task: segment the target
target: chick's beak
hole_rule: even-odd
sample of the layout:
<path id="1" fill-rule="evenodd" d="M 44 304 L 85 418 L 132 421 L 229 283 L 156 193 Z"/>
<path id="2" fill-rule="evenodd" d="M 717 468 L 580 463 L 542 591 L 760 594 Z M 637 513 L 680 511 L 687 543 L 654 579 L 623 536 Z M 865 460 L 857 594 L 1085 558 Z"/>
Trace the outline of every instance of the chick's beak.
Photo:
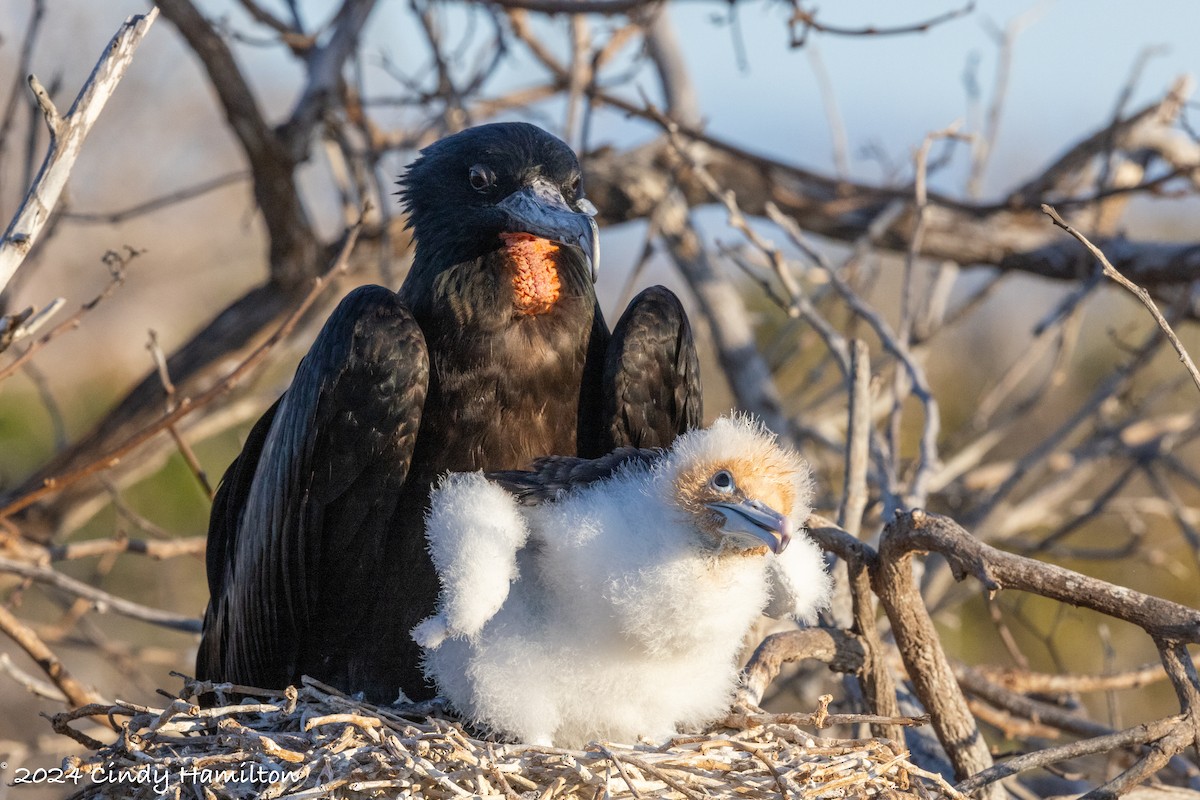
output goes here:
<path id="1" fill-rule="evenodd" d="M 738 501 L 706 503 L 707 507 L 721 514 L 725 518 L 721 529 L 725 534 L 748 535 L 766 544 L 776 556 L 783 552 L 791 538 L 791 523 L 788 518 L 758 500 L 748 498 Z"/>
<path id="2" fill-rule="evenodd" d="M 497 205 L 507 216 L 507 233 L 526 233 L 579 249 L 587 260 L 592 280 L 596 281 L 598 274 L 599 247 L 598 228 L 592 214 L 577 212 L 568 205 L 557 186 L 544 179 L 536 178 L 529 185 L 515 191 Z M 591 204 L 581 200 L 585 209 L 595 209 Z"/>

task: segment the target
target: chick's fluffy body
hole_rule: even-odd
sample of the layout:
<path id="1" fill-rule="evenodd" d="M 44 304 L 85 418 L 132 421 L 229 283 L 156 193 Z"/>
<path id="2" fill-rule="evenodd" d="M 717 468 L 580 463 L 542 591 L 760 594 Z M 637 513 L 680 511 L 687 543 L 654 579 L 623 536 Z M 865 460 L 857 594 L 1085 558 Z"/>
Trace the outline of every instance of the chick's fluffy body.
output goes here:
<path id="1" fill-rule="evenodd" d="M 413 632 L 426 648 L 426 671 L 453 705 L 475 723 L 523 741 L 578 747 L 592 740 L 630 741 L 640 736 L 659 738 L 712 721 L 726 710 L 736 683 L 736 659 L 751 623 L 766 609 L 778 616 L 808 618 L 827 601 L 828 581 L 819 550 L 806 535 L 798 535 L 780 556 L 726 542 L 716 531 L 715 515 L 703 505 L 710 490 L 703 476 L 728 468 L 741 484 L 770 498 L 798 531 L 809 513 L 809 470 L 795 454 L 780 447 L 764 429 L 745 418 L 725 418 L 709 429 L 686 434 L 655 464 L 623 467 L 608 479 L 571 490 L 556 501 L 532 507 L 520 507 L 513 497 L 478 473 L 449 476 L 435 493 L 428 525 L 431 553 L 444 583 L 438 614 Z"/>

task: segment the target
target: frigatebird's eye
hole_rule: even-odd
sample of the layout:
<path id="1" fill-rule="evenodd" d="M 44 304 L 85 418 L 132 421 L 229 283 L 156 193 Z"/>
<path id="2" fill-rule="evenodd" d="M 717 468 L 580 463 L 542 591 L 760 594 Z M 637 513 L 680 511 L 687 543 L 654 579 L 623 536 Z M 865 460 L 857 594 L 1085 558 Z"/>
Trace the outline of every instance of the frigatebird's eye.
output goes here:
<path id="1" fill-rule="evenodd" d="M 572 197 L 576 197 L 579 195 L 582 183 L 580 175 L 575 175 L 568 184 L 569 193 Z"/>
<path id="2" fill-rule="evenodd" d="M 477 191 L 482 192 L 489 190 L 493 185 L 495 181 L 495 175 L 489 167 L 478 163 L 470 168 L 469 180 L 471 187 Z"/>
<path id="3" fill-rule="evenodd" d="M 727 470 L 720 470 L 712 476 L 709 482 L 710 486 L 719 493 L 726 494 L 732 493 L 735 488 L 735 482 L 731 473 Z"/>

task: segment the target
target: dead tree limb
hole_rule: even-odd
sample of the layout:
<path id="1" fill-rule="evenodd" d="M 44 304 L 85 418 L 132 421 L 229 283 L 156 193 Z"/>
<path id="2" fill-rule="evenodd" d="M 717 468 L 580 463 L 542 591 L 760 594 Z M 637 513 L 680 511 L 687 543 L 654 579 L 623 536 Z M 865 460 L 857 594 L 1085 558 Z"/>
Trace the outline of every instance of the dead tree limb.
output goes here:
<path id="1" fill-rule="evenodd" d="M 974 576 L 990 594 L 1006 587 L 1030 592 L 1074 606 L 1087 608 L 1141 627 L 1155 642 L 1178 694 L 1183 712 L 1181 721 L 1160 737 L 1144 757 L 1115 779 L 1087 794 L 1087 798 L 1114 798 L 1149 778 L 1175 756 L 1200 738 L 1197 709 L 1200 704 L 1200 681 L 1183 644 L 1200 642 L 1200 611 L 1089 577 L 1058 566 L 999 551 L 977 540 L 948 518 L 917 510 L 897 516 L 887 527 L 880 546 L 880 569 L 873 584 L 888 612 L 903 660 L 921 699 L 930 710 L 940 739 L 955 763 L 960 782 L 978 770 L 964 769 L 975 754 L 962 752 L 972 743 L 981 741 L 921 599 L 911 577 L 911 558 L 915 552 L 935 552 L 945 557 L 956 579 Z"/>
<path id="2" fill-rule="evenodd" d="M 955 788 L 964 794 L 968 794 L 987 784 L 1027 771 L 1044 767 L 1091 754 L 1106 753 L 1119 748 L 1142 745 L 1160 739 L 1182 721 L 1182 714 L 1133 727 L 1111 734 L 1081 740 L 1057 747 L 1047 748 L 1013 758 L 979 773 L 957 784 Z"/>
<path id="3" fill-rule="evenodd" d="M 871 574 L 879 569 L 879 557 L 875 550 L 822 517 L 814 514 L 805 522 L 809 533 L 824 549 L 834 553 L 847 564 L 854 633 L 858 634 L 863 651 L 863 667 L 859 678 L 872 712 L 883 717 L 896 717 L 900 715 L 895 682 L 887 663 L 886 652 L 876 624 L 876 607 L 871 590 Z M 896 728 L 885 725 L 875 729 L 876 735 L 901 741 L 901 732 Z"/>
<path id="4" fill-rule="evenodd" d="M 50 147 L 38 173 L 0 243 L 0 292 L 5 287 L 36 242 L 56 205 L 88 134 L 131 63 L 134 52 L 159 14 L 153 8 L 149 13 L 130 17 L 113 38 L 67 114 L 62 117 L 47 93 L 34 76 L 29 76 L 29 83 L 50 131 Z"/>
<path id="5" fill-rule="evenodd" d="M 970 575 L 980 581 L 988 593 L 1011 588 L 1033 593 L 1074 606 L 1087 608 L 1138 626 L 1155 639 L 1200 644 L 1200 611 L 1176 603 L 1087 576 L 1058 566 L 1002 551 L 980 542 L 947 517 L 914 511 L 897 517 L 888 527 L 891 554 L 903 558 L 917 552 L 936 552 L 945 557 L 958 581 Z"/>
<path id="6" fill-rule="evenodd" d="M 1078 142 L 1066 156 L 1002 201 L 989 203 L 963 201 L 929 192 L 920 256 L 968 266 L 986 266 L 1066 281 L 1076 281 L 1087 272 L 1076 247 L 1058 241 L 1040 220 L 1040 203 L 1051 197 L 1060 208 L 1096 203 L 1094 196 L 1078 197 L 1057 190 L 1079 176 L 1090 160 L 1104 153 L 1110 141 L 1119 147 L 1139 147 L 1179 162 L 1182 176 L 1200 173 L 1200 144 L 1164 136 L 1166 126 L 1176 120 L 1193 87 L 1182 79 L 1160 100 Z M 877 216 L 895 200 L 905 208 L 878 240 L 879 248 L 900 254 L 910 247 L 914 212 L 911 190 L 885 188 L 838 180 L 754 153 L 683 123 L 679 134 L 703 146 L 703 164 L 724 189 L 736 192 L 742 212 L 762 217 L 770 201 L 806 231 L 849 243 L 858 240 Z M 588 192 L 601 212 L 600 220 L 610 223 L 648 217 L 676 184 L 672 147 L 665 137 L 630 152 L 602 152 L 587 160 Z M 1149 289 L 1192 283 L 1200 266 L 1200 243 L 1131 242 L 1111 227 L 1097 232 L 1093 239 L 1123 275 Z M 653 122 L 658 112 L 596 89 L 594 99 Z M 699 180 L 685 178 L 677 183 L 690 205 L 710 203 L 709 193 Z"/>
<path id="7" fill-rule="evenodd" d="M 928 517 L 922 511 L 899 515 L 887 526 L 880 543 L 878 566 L 872 573 L 872 587 L 882 603 L 892 624 L 892 630 L 910 678 L 922 703 L 930 713 L 938 738 L 954 766 L 957 778 L 961 781 L 992 766 L 992 757 L 954 677 L 950 663 L 939 643 L 939 639 L 912 574 L 913 548 L 906 547 L 898 520 L 913 519 L 914 526 Z M 989 797 L 1000 798 L 1001 794 L 993 790 L 987 792 Z"/>

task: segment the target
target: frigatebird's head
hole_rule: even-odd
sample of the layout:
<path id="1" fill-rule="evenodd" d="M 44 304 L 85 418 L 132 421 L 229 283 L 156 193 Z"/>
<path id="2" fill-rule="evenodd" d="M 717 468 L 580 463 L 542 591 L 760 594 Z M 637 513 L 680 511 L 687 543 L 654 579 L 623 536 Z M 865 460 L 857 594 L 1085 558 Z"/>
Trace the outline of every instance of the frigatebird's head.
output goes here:
<path id="1" fill-rule="evenodd" d="M 765 554 L 767 550 L 779 555 L 809 515 L 812 491 L 808 466 L 795 451 L 780 445 L 773 434 L 751 418 L 737 415 L 719 418 L 710 428 L 688 432 L 674 441 L 668 458 L 675 503 L 698 531 L 702 545 L 720 553 Z"/>
<path id="2" fill-rule="evenodd" d="M 570 260 L 594 282 L 598 264 L 598 231 L 594 220 L 595 208 L 584 197 L 582 173 L 577 157 L 567 144 L 536 126 L 525 123 L 494 123 L 471 128 L 447 137 L 424 149 L 401 180 L 403 200 L 417 245 L 416 268 L 437 272 L 507 248 L 520 258 L 565 248 L 572 254 Z"/>

